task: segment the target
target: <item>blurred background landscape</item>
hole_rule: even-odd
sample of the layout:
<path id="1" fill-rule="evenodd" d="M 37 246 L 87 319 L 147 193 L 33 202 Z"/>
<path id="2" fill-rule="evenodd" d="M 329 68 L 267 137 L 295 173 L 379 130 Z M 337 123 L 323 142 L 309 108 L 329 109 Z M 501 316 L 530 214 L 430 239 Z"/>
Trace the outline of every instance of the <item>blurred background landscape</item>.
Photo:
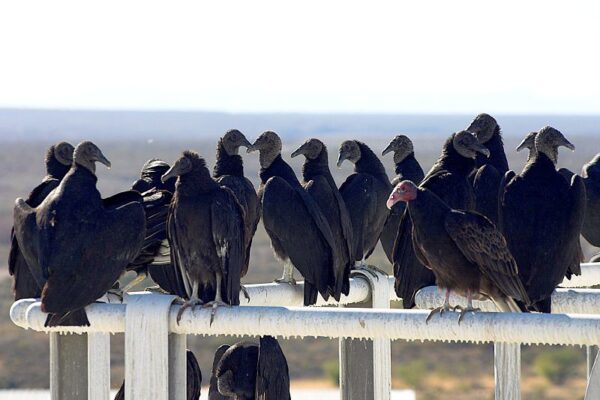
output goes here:
<path id="1" fill-rule="evenodd" d="M 0 388 L 48 388 L 48 336 L 14 327 L 7 316 L 12 297 L 6 263 L 14 199 L 25 196 L 44 176 L 43 158 L 47 147 L 60 140 L 67 140 L 75 144 L 84 139 L 95 141 L 112 163 L 112 170 L 98 166 L 98 186 L 104 197 L 129 188 L 147 159 L 157 157 L 172 163 L 184 149 L 192 149 L 204 156 L 212 169 L 217 139 L 228 129 L 238 128 L 252 141 L 264 130 L 271 129 L 279 133 L 283 141 L 283 158 L 292 165 L 299 177 L 303 157 L 291 159 L 288 155 L 309 137 L 318 137 L 328 145 L 331 169 L 338 185 L 353 171 L 349 162 L 338 169 L 334 166 L 339 144 L 346 139 L 364 140 L 378 155 L 396 134 L 406 134 L 414 141 L 416 157 L 427 171 L 439 154 L 442 144 L 451 133 L 466 127 L 475 115 L 344 114 L 260 113 L 253 114 L 190 112 L 70 111 L 0 109 L 0 157 L 3 167 L 0 186 Z M 493 399 L 493 345 L 482 345 L 394 342 L 393 347 L 393 387 L 416 389 L 417 398 Z M 585 350 L 581 348 L 525 346 L 523 352 L 523 399 L 565 399 L 582 398 L 585 388 Z M 600 117 L 588 116 L 524 115 L 494 115 L 501 126 L 511 168 L 520 171 L 528 154 L 513 151 L 524 135 L 547 124 L 561 130 L 576 147 L 576 151 L 561 150 L 558 164 L 576 172 L 600 150 Z M 338 341 L 325 339 L 281 340 L 289 365 L 294 387 L 331 387 L 337 384 Z M 244 283 L 268 283 L 281 275 L 282 266 L 275 260 L 267 235 L 260 224 L 253 245 L 249 271 Z M 214 352 L 219 345 L 234 340 L 229 338 L 204 338 L 188 336 L 188 345 L 197 355 L 207 381 Z M 123 336 L 117 335 L 112 338 L 112 384 L 118 387 L 123 377 Z M 258 155 L 243 153 L 246 176 L 258 187 Z M 379 248 L 369 261 L 391 273 L 391 266 Z M 392 155 L 381 158 L 391 179 L 394 175 Z M 585 254 L 588 258 L 597 250 L 584 243 Z M 139 288 L 151 285 L 146 281 Z"/>

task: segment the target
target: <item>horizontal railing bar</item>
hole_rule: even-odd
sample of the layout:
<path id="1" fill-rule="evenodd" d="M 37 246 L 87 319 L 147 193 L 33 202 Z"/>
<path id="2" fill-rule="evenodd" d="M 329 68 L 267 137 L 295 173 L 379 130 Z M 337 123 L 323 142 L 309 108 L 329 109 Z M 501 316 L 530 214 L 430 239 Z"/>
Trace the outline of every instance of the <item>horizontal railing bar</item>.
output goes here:
<path id="1" fill-rule="evenodd" d="M 560 288 L 555 290 L 552 296 L 552 313 L 589 314 L 600 314 L 600 290 L 596 289 L 568 289 Z M 415 296 L 416 307 L 420 309 L 431 309 L 439 306 L 444 303 L 445 292 L 434 286 L 420 289 Z M 490 301 L 479 301 L 473 300 L 474 307 L 479 308 L 484 311 L 496 311 L 494 304 Z M 452 293 L 450 297 L 450 304 L 453 306 L 457 305 L 466 306 L 466 298 Z"/>
<path id="2" fill-rule="evenodd" d="M 181 334 L 221 335 L 245 336 L 250 335 L 272 335 L 280 337 L 378 338 L 396 340 L 456 341 L 479 343 L 492 342 L 539 344 L 591 345 L 600 343 L 600 315 L 493 313 L 482 312 L 467 315 L 460 326 L 457 321 L 458 313 L 449 313 L 432 318 L 428 325 L 424 322 L 428 311 L 416 310 L 371 310 L 327 308 L 243 307 L 218 307 L 214 321 L 210 324 L 211 309 L 199 308 L 183 313 L 180 325 L 175 321 L 180 305 L 175 305 L 170 308 L 170 332 Z M 91 327 L 68 328 L 71 333 L 98 332 L 122 333 L 125 328 L 125 305 L 113 304 L 94 304 L 87 309 Z M 38 302 L 28 304 L 22 301 L 14 304 L 11 310 L 11 317 L 17 325 L 41 331 L 56 331 L 56 328 L 43 328 L 45 314 L 41 312 Z"/>

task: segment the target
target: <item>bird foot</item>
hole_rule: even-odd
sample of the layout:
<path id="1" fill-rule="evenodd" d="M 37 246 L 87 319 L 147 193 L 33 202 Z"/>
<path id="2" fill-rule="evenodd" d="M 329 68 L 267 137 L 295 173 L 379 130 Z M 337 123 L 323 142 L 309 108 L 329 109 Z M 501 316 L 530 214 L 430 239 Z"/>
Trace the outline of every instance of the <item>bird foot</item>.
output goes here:
<path id="1" fill-rule="evenodd" d="M 189 300 L 184 302 L 179 311 L 177 315 L 177 324 L 179 325 L 183 312 L 188 308 L 192 307 L 192 311 L 194 309 L 196 305 L 201 305 L 203 304 L 201 300 L 197 299 L 194 300 L 192 299 Z"/>
<path id="2" fill-rule="evenodd" d="M 248 303 L 250 303 L 250 297 L 246 288 L 242 285 L 241 286 L 241 290 Z"/>
<path id="3" fill-rule="evenodd" d="M 294 286 L 298 283 L 296 281 L 293 277 L 291 278 L 287 278 L 283 277 L 274 280 L 275 283 L 286 283 L 292 286 Z"/>
<path id="4" fill-rule="evenodd" d="M 429 321 L 435 314 L 439 314 L 441 315 L 445 312 L 449 312 L 453 309 L 448 305 L 443 305 L 445 306 L 438 307 L 432 310 L 431 311 L 428 315 L 426 319 L 426 323 L 427 325 Z"/>
<path id="5" fill-rule="evenodd" d="M 216 314 L 217 307 L 221 306 L 226 307 L 231 307 L 230 305 L 222 301 L 216 300 L 206 303 L 201 307 L 206 308 L 212 308 L 209 326 L 212 326 L 213 321 Z"/>
<path id="6" fill-rule="evenodd" d="M 115 296 L 119 298 L 121 302 L 123 302 L 124 294 L 123 290 L 119 288 L 111 288 L 113 289 L 109 289 L 106 293 L 107 295 L 111 295 Z"/>
<path id="7" fill-rule="evenodd" d="M 161 288 L 159 287 L 161 286 L 155 285 L 157 286 L 146 287 L 144 290 L 148 292 L 163 294 L 168 294 L 168 292 L 167 292 Z"/>
<path id="8" fill-rule="evenodd" d="M 481 311 L 481 309 L 467 306 L 468 307 L 463 307 L 459 305 L 454 307 L 454 311 L 459 310 L 460 310 L 460 316 L 459 314 L 458 324 L 460 325 L 466 313 L 471 312 L 476 312 Z"/>

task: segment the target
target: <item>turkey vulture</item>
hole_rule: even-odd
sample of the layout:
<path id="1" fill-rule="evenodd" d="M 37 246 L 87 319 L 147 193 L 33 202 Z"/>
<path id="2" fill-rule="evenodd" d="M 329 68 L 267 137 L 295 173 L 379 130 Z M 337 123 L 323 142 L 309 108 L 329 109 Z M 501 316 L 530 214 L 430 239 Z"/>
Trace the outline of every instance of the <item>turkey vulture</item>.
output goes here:
<path id="1" fill-rule="evenodd" d="M 581 177 L 575 175 L 569 183 L 556 169 L 558 146 L 564 146 L 573 150 L 574 146 L 555 128 L 544 127 L 534 138 L 535 153 L 531 156 L 523 171 L 517 176 L 511 170 L 505 176 L 500 194 L 499 227 L 506 237 L 510 249 L 519 266 L 520 277 L 532 303 L 532 309 L 542 312 L 550 312 L 551 294 L 564 278 L 576 274 L 580 274 L 580 244 L 579 239 L 585 211 L 585 187 Z"/>
<path id="2" fill-rule="evenodd" d="M 472 183 L 475 196 L 475 210 L 480 213 L 486 216 L 496 224 L 498 219 L 498 200 L 500 183 L 504 175 L 509 169 L 507 160 L 504 149 L 500 128 L 495 119 L 487 114 L 480 114 L 471 123 L 467 130 L 475 135 L 481 144 L 483 144 L 490 152 L 489 158 L 482 154 L 478 154 L 475 163 L 475 170 L 471 176 Z"/>
<path id="3" fill-rule="evenodd" d="M 95 144 L 87 141 L 79 144 L 73 154 L 73 165 L 56 189 L 36 208 L 32 208 L 22 199 L 17 199 L 14 211 L 14 224 L 17 240 L 28 264 L 40 268 L 47 280 L 42 290 L 41 303 L 42 311 L 49 313 L 46 326 L 66 325 L 89 326 L 84 307 L 93 302 L 111 288 L 125 268 L 139 254 L 145 235 L 145 219 L 141 196 L 135 191 L 121 193 L 103 201 L 96 187 L 95 162 L 100 162 L 110 167 L 110 163 Z"/>
<path id="4" fill-rule="evenodd" d="M 424 177 L 424 173 L 418 161 L 416 160 L 412 141 L 406 135 L 397 135 L 383 151 L 381 156 L 385 156 L 388 152 L 393 152 L 393 157 L 396 175 L 392 180 L 393 187 L 404 180 L 409 180 L 418 185 Z M 393 264 L 393 250 L 401 219 L 406 207 L 405 202 L 397 202 L 391 209 L 383 229 L 380 239 L 383 249 L 389 261 Z"/>
<path id="5" fill-rule="evenodd" d="M 218 305 L 239 305 L 240 280 L 245 258 L 243 210 L 231 190 L 220 186 L 211 176 L 203 158 L 193 151 L 184 151 L 182 155 L 162 177 L 163 181 L 178 176 L 175 192 L 170 206 L 167 227 L 168 238 L 171 250 L 171 257 L 178 280 L 183 282 L 187 300 L 180 309 L 177 317 L 178 323 L 184 310 L 199 304 L 213 307 L 211 323 Z"/>
<path id="6" fill-rule="evenodd" d="M 459 321 L 463 318 L 466 312 L 478 310 L 472 307 L 472 299 L 491 299 L 501 311 L 521 312 L 515 300 L 528 304 L 529 300 L 526 291 L 518 277 L 519 271 L 517 265 L 508 248 L 504 237 L 491 221 L 484 216 L 475 212 L 452 209 L 430 190 L 418 187 L 410 181 L 403 181 L 395 187 L 387 203 L 390 208 L 398 201 L 408 202 L 407 209 L 413 223 L 413 233 L 412 238 L 415 252 L 421 263 L 433 271 L 438 286 L 447 290 L 444 305 L 432 311 L 428 316 L 427 321 L 437 312 L 442 313 L 450 310 L 449 297 L 450 290 L 467 297 L 467 307 L 462 309 Z"/>
<path id="7" fill-rule="evenodd" d="M 41 183 L 32 190 L 25 202 L 31 207 L 35 207 L 39 206 L 49 193 L 57 187 L 70 168 L 73 160 L 73 146 L 66 142 L 60 142 L 50 147 L 45 156 L 46 174 Z M 15 300 L 26 298 L 39 298 L 45 281 L 42 271 L 34 268 L 28 264 L 19 249 L 19 246 L 14 232 L 14 228 L 11 228 L 11 245 L 8 262 L 10 276 L 13 276 L 13 289 Z"/>
<path id="8" fill-rule="evenodd" d="M 244 145 L 247 149 L 251 144 L 241 132 L 237 130 L 230 130 L 220 139 L 217 145 L 216 162 L 213 171 L 213 177 L 219 184 L 232 190 L 244 211 L 245 231 L 245 262 L 244 267 L 241 273 L 242 278 L 246 275 L 249 263 L 251 244 L 260 219 L 260 204 L 254 187 L 250 181 L 244 176 L 243 163 L 242 157 L 239 154 L 239 147 Z"/>
<path id="9" fill-rule="evenodd" d="M 192 351 L 187 350 L 186 354 L 187 372 L 187 376 L 186 380 L 187 384 L 187 400 L 199 400 L 201 393 L 202 374 L 196 358 Z M 124 380 L 119 390 L 114 399 L 115 400 L 125 400 L 125 382 Z"/>
<path id="10" fill-rule="evenodd" d="M 341 165 L 344 160 L 348 160 L 354 164 L 354 173 L 348 177 L 339 189 L 348 209 L 351 210 L 350 216 L 353 228 L 354 246 L 354 261 L 363 268 L 367 269 L 365 261 L 373 252 L 382 232 L 389 213 L 385 205 L 386 200 L 392 187 L 384 167 L 373 151 L 365 144 L 356 140 L 347 140 L 340 145 L 337 166 Z"/>
<path id="11" fill-rule="evenodd" d="M 289 375 L 287 361 L 276 339 L 270 336 L 265 336 L 260 338 L 259 346 L 253 343 L 242 342 L 231 346 L 224 352 L 219 361 L 216 370 L 217 385 L 220 393 L 238 400 L 290 400 L 289 385 Z"/>
<path id="12" fill-rule="evenodd" d="M 318 139 L 312 138 L 307 141 L 291 154 L 291 158 L 303 154 L 306 158 L 302 168 L 303 180 L 303 186 L 315 201 L 325 216 L 331 228 L 333 234 L 337 252 L 340 256 L 335 272 L 335 289 L 332 294 L 335 299 L 339 301 L 341 293 L 349 294 L 349 280 L 351 268 L 354 264 L 353 253 L 352 224 L 349 213 L 332 176 L 328 164 L 328 153 L 325 144 Z"/>
<path id="13" fill-rule="evenodd" d="M 304 190 L 292 169 L 281 157 L 281 140 L 275 132 L 267 131 L 260 135 L 247 152 L 259 150 L 259 159 L 261 167 L 259 174 L 261 181 L 258 193 L 262 206 L 262 216 L 263 224 L 270 238 L 276 256 L 285 263 L 283 277 L 276 281 L 294 284 L 293 271 L 294 265 L 305 278 L 304 291 L 304 305 L 316 304 L 318 292 L 326 301 L 335 287 L 335 266 L 340 264 L 332 231 L 326 218 L 313 198 Z"/>
<path id="14" fill-rule="evenodd" d="M 468 131 L 461 131 L 450 136 L 443 147 L 441 155 L 421 183 L 420 187 L 429 189 L 451 208 L 462 210 L 473 210 L 475 206 L 473 189 L 468 179 L 475 166 L 475 160 L 478 154 L 489 155 L 489 151 Z M 405 212 L 401 220 L 394 248 L 394 264 L 395 290 L 398 297 L 402 298 L 404 308 L 414 308 L 414 296 L 419 289 L 435 284 L 435 278 L 432 272 L 423 266 L 415 254 L 412 238 L 413 227 L 409 213 Z"/>

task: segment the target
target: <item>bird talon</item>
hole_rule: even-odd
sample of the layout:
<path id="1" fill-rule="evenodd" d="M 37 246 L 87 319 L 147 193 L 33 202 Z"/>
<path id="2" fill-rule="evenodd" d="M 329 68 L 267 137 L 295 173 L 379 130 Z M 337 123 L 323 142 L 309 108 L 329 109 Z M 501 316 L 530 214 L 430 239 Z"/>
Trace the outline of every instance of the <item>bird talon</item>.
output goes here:
<path id="1" fill-rule="evenodd" d="M 296 280 L 293 278 L 290 279 L 286 278 L 279 278 L 274 280 L 275 283 L 284 283 L 294 286 L 297 284 Z"/>
<path id="2" fill-rule="evenodd" d="M 459 316 L 458 323 L 460 325 L 465 315 L 469 312 L 473 312 L 481 311 L 481 309 L 479 308 L 468 307 L 464 308 L 461 307 L 461 311 Z"/>
<path id="3" fill-rule="evenodd" d="M 250 303 L 250 297 L 246 289 L 242 284 L 241 286 L 241 290 L 248 303 Z"/>
<path id="4" fill-rule="evenodd" d="M 177 317 L 177 324 L 179 325 L 183 313 L 186 309 L 191 307 L 193 312 L 196 305 L 200 305 L 203 303 L 199 300 L 187 300 L 189 301 L 185 301 L 178 312 Z"/>
<path id="5" fill-rule="evenodd" d="M 428 323 L 433 316 L 437 313 L 437 314 L 441 315 L 445 312 L 449 312 L 452 308 L 448 305 L 443 305 L 445 306 L 438 307 L 431 310 L 426 319 L 426 324 L 428 324 Z"/>

